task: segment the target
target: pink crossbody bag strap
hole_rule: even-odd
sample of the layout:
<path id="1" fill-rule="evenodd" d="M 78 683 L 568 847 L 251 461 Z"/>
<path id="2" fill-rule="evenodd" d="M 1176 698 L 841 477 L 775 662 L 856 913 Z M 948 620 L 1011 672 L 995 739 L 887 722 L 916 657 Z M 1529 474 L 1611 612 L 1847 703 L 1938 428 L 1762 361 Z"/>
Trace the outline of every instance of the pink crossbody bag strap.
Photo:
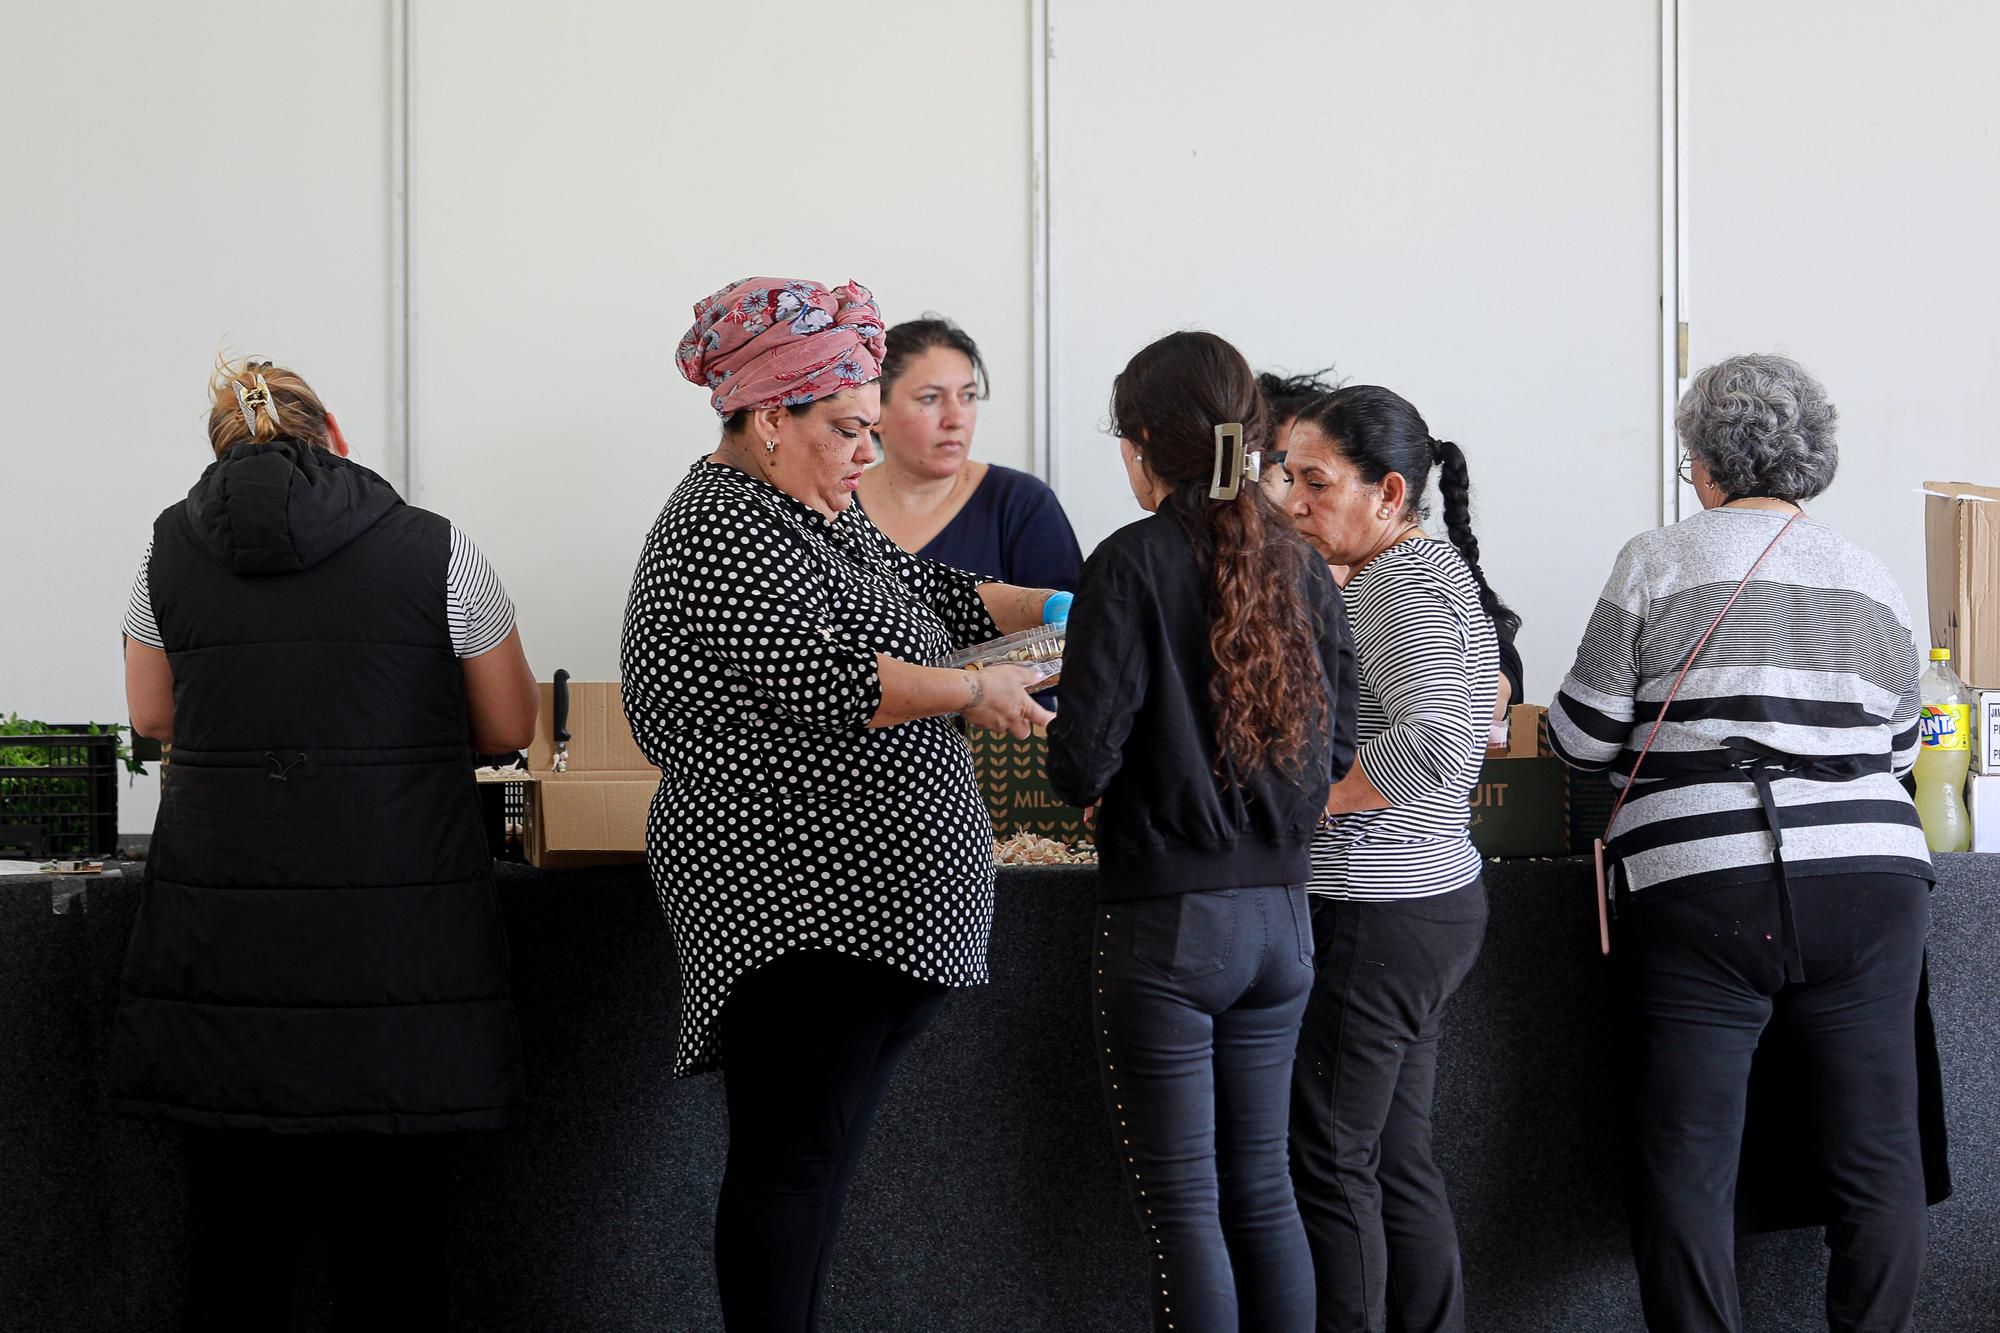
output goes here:
<path id="1" fill-rule="evenodd" d="M 1610 949 L 1609 913 L 1610 886 L 1605 857 L 1606 842 L 1627 799 L 1634 789 L 1640 770 L 1656 739 L 1668 711 L 1700 653 L 1718 629 L 1738 598 L 1779 542 L 1804 513 L 1800 510 L 1789 518 L 1753 563 L 1708 628 L 1697 640 L 1670 687 L 1624 786 L 1614 804 L 1603 834 L 1594 841 L 1598 928 L 1601 954 L 1608 956 Z"/>

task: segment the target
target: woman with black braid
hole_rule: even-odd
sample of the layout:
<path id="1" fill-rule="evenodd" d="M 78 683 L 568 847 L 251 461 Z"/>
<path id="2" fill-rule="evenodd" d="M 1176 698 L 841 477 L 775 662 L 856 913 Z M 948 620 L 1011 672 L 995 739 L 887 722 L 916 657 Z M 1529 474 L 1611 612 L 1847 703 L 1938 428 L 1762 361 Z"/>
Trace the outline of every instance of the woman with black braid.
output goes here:
<path id="1" fill-rule="evenodd" d="M 1487 912 L 1481 858 L 1468 839 L 1469 795 L 1477 780 L 1501 682 L 1496 625 L 1519 623 L 1485 582 L 1469 517 L 1470 482 L 1459 446 L 1435 439 L 1414 406 L 1380 386 L 1348 386 L 1302 409 L 1288 441 L 1289 509 L 1301 533 L 1329 563 L 1350 568 L 1343 593 L 1355 640 L 1359 679 L 1356 764 L 1330 791 L 1326 818 L 1315 842 L 1312 911 L 1317 973 L 1295 1064 L 1290 1132 L 1294 1186 L 1313 1252 L 1320 1333 L 1463 1330 L 1465 1321 L 1456 1233 L 1442 1177 L 1432 1159 L 1430 1117 L 1442 1010 L 1479 954 Z M 1436 470 L 1449 542 L 1426 534 L 1421 500 Z"/>

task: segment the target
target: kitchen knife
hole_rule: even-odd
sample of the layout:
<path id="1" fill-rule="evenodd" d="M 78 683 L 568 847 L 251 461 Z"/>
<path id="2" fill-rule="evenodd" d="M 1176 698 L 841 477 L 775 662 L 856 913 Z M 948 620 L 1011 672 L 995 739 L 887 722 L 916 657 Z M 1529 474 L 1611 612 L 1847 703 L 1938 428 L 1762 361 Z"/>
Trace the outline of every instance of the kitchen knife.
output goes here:
<path id="1" fill-rule="evenodd" d="M 565 773 L 568 768 L 568 747 L 571 736 L 568 729 L 569 697 L 568 685 L 570 674 L 567 670 L 558 668 L 553 676 L 553 724 L 555 745 L 553 763 L 553 770 L 557 773 Z"/>

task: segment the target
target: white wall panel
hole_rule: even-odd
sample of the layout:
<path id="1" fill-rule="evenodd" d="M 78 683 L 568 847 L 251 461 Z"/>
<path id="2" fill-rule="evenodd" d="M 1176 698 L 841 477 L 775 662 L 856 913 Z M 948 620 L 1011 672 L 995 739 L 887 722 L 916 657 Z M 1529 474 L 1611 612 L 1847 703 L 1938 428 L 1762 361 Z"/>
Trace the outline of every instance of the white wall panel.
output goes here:
<path id="1" fill-rule="evenodd" d="M 1061 492 L 1087 544 L 1137 516 L 1112 442 L 1100 433 L 1114 375 L 1141 345 L 1177 327 L 1204 326 L 1234 341 L 1258 368 L 1318 369 L 1398 390 L 1468 453 L 1485 568 L 1500 594 L 1522 612 L 1530 698 L 1547 700 L 1569 660 L 1616 548 L 1659 515 L 1657 358 L 1659 349 L 1658 16 L 1653 5 L 1387 3 L 1218 6 L 1193 0 L 1160 0 L 1137 25 L 1125 7 L 1087 0 L 1054 0 L 1050 98 L 1055 457 Z"/>
<path id="2" fill-rule="evenodd" d="M 366 460 L 378 461 L 389 432 L 389 10 L 385 4 L 223 3 L 211 0 L 165 5 L 82 0 L 61 5 L 9 4 L 0 23 L 0 337 L 0 499 L 0 709 L 62 723 L 126 717 L 118 626 L 155 515 L 184 494 L 212 458 L 206 442 L 207 381 L 218 351 L 261 355 L 296 367 L 322 393 Z M 158 793 L 150 777 L 120 794 L 124 829 L 150 830 Z"/>
<path id="3" fill-rule="evenodd" d="M 989 460 L 1029 464 L 1030 171 L 1027 6 L 902 0 L 857 11 L 782 0 L 752 10 L 600 0 L 561 6 L 512 1 L 421 5 L 413 38 L 414 496 L 458 520 L 491 557 L 517 603 L 528 653 L 543 679 L 561 665 L 583 679 L 615 677 L 622 608 L 643 537 L 680 475 L 713 446 L 719 429 L 703 392 L 680 378 L 672 356 L 698 298 L 752 273 L 866 283 L 892 322 L 934 309 L 956 317 L 982 345 L 996 389 L 982 410 L 975 449 Z"/>
<path id="4" fill-rule="evenodd" d="M 1696 367 L 1742 351 L 1776 351 L 1798 358 L 1823 380 L 1839 411 L 1840 469 L 1832 489 L 1807 509 L 1884 558 L 1926 634 L 1921 482 L 1932 479 L 2000 483 L 2000 247 L 1992 239 L 2000 210 L 2000 115 L 1993 90 L 2000 39 L 2000 7 L 1980 0 L 1947 0 L 1890 8 L 1848 0 L 1761 0 L 1752 6 L 1697 2 L 1684 4 L 1688 55 L 1691 361 Z"/>

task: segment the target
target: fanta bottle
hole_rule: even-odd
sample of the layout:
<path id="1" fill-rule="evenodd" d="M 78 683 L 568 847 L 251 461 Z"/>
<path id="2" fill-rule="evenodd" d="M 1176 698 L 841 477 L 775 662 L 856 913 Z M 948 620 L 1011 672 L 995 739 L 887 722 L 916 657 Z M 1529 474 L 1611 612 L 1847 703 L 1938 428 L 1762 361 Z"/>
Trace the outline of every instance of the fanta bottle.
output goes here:
<path id="1" fill-rule="evenodd" d="M 1915 767 L 1916 805 L 1929 848 L 1935 852 L 1962 852 L 1970 849 L 1970 820 L 1962 797 L 1969 767 L 1971 694 L 1950 666 L 1950 651 L 1940 648 L 1930 650 L 1931 665 L 1920 680 L 1921 746 Z"/>

